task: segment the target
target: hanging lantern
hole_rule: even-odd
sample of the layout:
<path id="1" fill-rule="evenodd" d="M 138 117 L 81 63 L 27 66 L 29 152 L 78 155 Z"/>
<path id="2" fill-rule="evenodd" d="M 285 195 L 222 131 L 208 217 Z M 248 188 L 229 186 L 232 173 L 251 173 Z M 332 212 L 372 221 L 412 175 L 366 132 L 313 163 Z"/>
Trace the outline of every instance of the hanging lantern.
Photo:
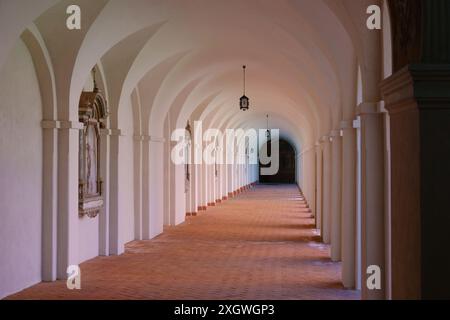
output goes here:
<path id="1" fill-rule="evenodd" d="M 243 69 L 243 95 L 240 99 L 240 110 L 245 111 L 249 109 L 249 99 L 245 94 L 245 75 L 246 67 L 244 64 Z"/>

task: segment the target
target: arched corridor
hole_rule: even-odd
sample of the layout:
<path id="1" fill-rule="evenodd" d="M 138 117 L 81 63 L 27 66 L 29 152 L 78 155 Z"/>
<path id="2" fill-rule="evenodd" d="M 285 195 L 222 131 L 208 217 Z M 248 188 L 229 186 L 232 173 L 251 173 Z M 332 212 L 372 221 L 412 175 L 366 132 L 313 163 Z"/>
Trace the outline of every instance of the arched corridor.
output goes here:
<path id="1" fill-rule="evenodd" d="M 448 207 L 450 148 L 450 71 L 450 0 L 163 0 L 0 0 L 0 299 L 25 291 L 38 299 L 40 287 L 55 288 L 54 294 L 62 298 L 91 296 L 150 298 L 170 287 L 174 298 L 187 294 L 198 274 L 185 272 L 203 262 L 227 289 L 212 281 L 211 297 L 350 298 L 369 300 L 450 298 L 450 280 L 445 275 L 450 268 L 450 217 Z M 148 284 L 160 287 L 129 289 L 125 281 L 122 290 L 112 290 L 113 283 L 103 281 L 102 266 L 117 262 L 110 274 L 135 272 Z M 80 292 L 69 291 L 79 266 L 87 269 Z M 268 279 L 267 288 L 254 289 L 250 284 Z M 240 287 L 239 276 L 247 277 L 249 287 Z M 245 248 L 248 260 L 242 258 L 239 248 Z M 308 205 L 300 204 L 299 189 Z"/>
<path id="2" fill-rule="evenodd" d="M 39 284 L 15 295 L 11 299 L 159 299 L 206 300 L 213 299 L 236 300 L 359 299 L 359 292 L 352 290 L 345 290 L 340 281 L 340 263 L 332 262 L 329 257 L 329 245 L 321 244 L 307 205 L 296 186 L 272 186 L 256 185 L 227 202 L 219 205 L 195 218 L 189 218 L 184 224 L 166 229 L 163 235 L 149 241 L 137 241 L 128 244 L 124 255 L 114 257 L 96 258 L 81 265 L 83 286 L 81 291 L 68 291 L 64 281 Z"/>

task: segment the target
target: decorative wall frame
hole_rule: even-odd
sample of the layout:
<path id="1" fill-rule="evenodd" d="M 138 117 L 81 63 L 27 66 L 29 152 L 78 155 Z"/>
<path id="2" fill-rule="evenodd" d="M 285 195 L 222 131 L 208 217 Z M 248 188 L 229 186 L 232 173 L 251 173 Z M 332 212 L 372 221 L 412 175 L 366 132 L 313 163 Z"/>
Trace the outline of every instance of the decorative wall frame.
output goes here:
<path id="1" fill-rule="evenodd" d="M 93 218 L 97 216 L 104 204 L 102 181 L 100 174 L 100 129 L 104 128 L 104 122 L 108 115 L 107 102 L 97 87 L 95 81 L 95 70 L 94 73 L 94 88 L 92 92 L 82 92 L 79 104 L 79 121 L 84 125 L 80 131 L 79 136 L 79 187 L 78 191 L 79 205 L 79 217 L 86 216 Z"/>

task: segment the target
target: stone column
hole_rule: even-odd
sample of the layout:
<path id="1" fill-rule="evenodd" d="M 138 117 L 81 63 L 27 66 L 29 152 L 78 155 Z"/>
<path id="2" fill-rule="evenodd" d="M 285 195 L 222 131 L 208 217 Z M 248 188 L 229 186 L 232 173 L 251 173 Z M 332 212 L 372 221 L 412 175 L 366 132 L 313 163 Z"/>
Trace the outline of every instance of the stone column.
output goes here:
<path id="1" fill-rule="evenodd" d="M 383 103 L 383 110 L 382 108 L 383 116 L 384 127 L 385 137 L 384 144 L 385 166 L 385 194 L 385 258 L 386 272 L 385 276 L 386 294 L 386 300 L 392 300 L 392 254 L 391 250 L 392 246 L 391 235 L 391 192 L 392 194 L 391 185 L 391 163 L 390 140 L 390 119 L 388 111 L 384 107 L 384 100 Z"/>
<path id="2" fill-rule="evenodd" d="M 240 188 L 244 188 L 243 187 L 245 184 L 245 166 L 242 162 L 240 165 Z"/>
<path id="3" fill-rule="evenodd" d="M 169 162 L 170 174 L 170 187 L 169 191 L 170 207 L 170 225 L 174 226 L 179 224 L 185 221 L 186 213 L 186 204 L 185 181 L 185 169 L 183 164 L 177 164 L 170 160 Z M 175 141 L 170 141 L 171 148 L 178 143 Z M 157 149 L 157 145 L 153 144 L 155 148 L 155 152 Z M 158 138 L 151 138 L 156 140 Z M 162 147 L 160 151 L 162 153 Z M 162 138 L 159 139 L 163 140 Z M 157 141 L 154 142 L 158 143 Z"/>
<path id="4" fill-rule="evenodd" d="M 120 141 L 121 133 L 120 129 L 111 129 L 110 142 L 110 181 L 109 226 L 109 254 L 116 255 L 123 253 L 123 246 L 121 246 L 119 239 L 119 212 L 120 208 L 119 197 L 120 188 L 119 173 L 119 161 Z"/>
<path id="5" fill-rule="evenodd" d="M 198 212 L 202 210 L 202 167 L 201 163 L 203 162 L 203 155 L 202 144 L 198 141 L 202 139 L 194 128 L 195 133 L 192 137 L 192 160 L 193 164 L 191 165 L 192 171 L 191 178 L 193 182 L 195 193 L 194 195 L 195 199 L 194 204 L 195 202 L 194 212 L 198 213 Z"/>
<path id="6" fill-rule="evenodd" d="M 57 278 L 57 227 L 58 211 L 57 204 L 58 152 L 57 147 L 58 137 L 57 121 L 42 121 L 43 135 L 43 186 L 42 211 L 42 281 L 55 281 Z"/>
<path id="7" fill-rule="evenodd" d="M 214 206 L 215 204 L 215 195 L 216 181 L 214 164 L 209 164 L 207 165 L 208 177 L 208 192 L 209 190 L 208 197 L 208 206 Z"/>
<path id="8" fill-rule="evenodd" d="M 235 181 L 234 189 L 233 189 L 236 193 L 237 194 L 239 190 L 240 184 L 240 166 L 239 162 L 237 162 L 235 165 L 234 171 Z M 236 160 L 238 161 L 238 159 Z"/>
<path id="9" fill-rule="evenodd" d="M 340 134 L 340 130 L 333 130 L 330 134 L 332 140 L 331 143 L 331 210 L 330 208 L 331 216 L 331 257 L 332 261 L 341 261 L 341 188 L 342 166 L 342 140 Z"/>
<path id="10" fill-rule="evenodd" d="M 58 200 L 57 204 L 58 210 L 57 228 L 58 252 L 57 275 L 58 279 L 67 279 L 67 273 L 66 273 L 68 265 L 77 265 L 79 262 L 78 245 L 79 240 L 78 229 L 79 220 L 78 211 L 78 181 L 79 137 L 79 130 L 83 128 L 79 122 L 65 121 L 58 121 Z"/>
<path id="11" fill-rule="evenodd" d="M 382 90 L 391 121 L 391 167 L 392 195 L 391 202 L 392 282 L 392 299 L 450 299 L 450 281 L 447 274 L 450 269 L 450 251 L 448 247 L 450 240 L 449 190 L 450 170 L 450 65 L 440 65 L 419 64 L 408 66 L 394 74 L 383 82 Z"/>
<path id="12" fill-rule="evenodd" d="M 199 190 L 197 180 L 198 180 L 197 175 L 198 177 L 198 165 L 196 165 L 194 160 L 195 158 L 195 147 L 191 147 L 191 164 L 189 165 L 190 173 L 190 192 L 189 192 L 191 204 L 191 212 L 190 210 L 191 215 L 196 216 L 198 211 L 199 202 L 198 201 L 198 196 Z"/>
<path id="13" fill-rule="evenodd" d="M 356 264 L 355 255 L 356 248 L 355 244 L 356 234 L 356 132 L 353 126 L 353 120 L 341 121 L 342 135 L 342 201 L 341 205 L 342 211 L 342 281 L 345 288 L 355 288 L 356 284 L 356 272 L 355 268 Z"/>
<path id="14" fill-rule="evenodd" d="M 322 185 L 323 168 L 322 157 L 323 159 L 322 152 L 322 146 L 319 141 L 316 145 L 316 177 L 315 175 L 316 181 L 316 191 L 315 189 L 316 194 L 315 201 L 316 201 L 315 208 L 315 218 L 316 228 L 320 230 L 322 229 L 322 190 L 323 186 Z"/>
<path id="15" fill-rule="evenodd" d="M 228 196 L 229 198 L 233 197 L 233 187 L 234 183 L 233 176 L 234 165 L 232 164 L 227 164 L 227 182 Z"/>
<path id="16" fill-rule="evenodd" d="M 242 164 L 240 162 L 240 158 L 238 158 L 238 163 L 236 165 L 236 185 L 235 189 L 238 193 L 240 192 L 240 188 L 242 185 Z"/>
<path id="17" fill-rule="evenodd" d="M 150 222 L 148 238 L 150 239 L 163 232 L 164 216 L 164 210 L 163 205 L 164 201 L 164 190 L 163 189 L 165 176 L 164 175 L 164 146 L 166 142 L 163 137 L 155 137 L 151 136 L 149 144 L 149 177 L 150 175 L 149 184 L 149 212 L 150 216 L 149 220 Z"/>
<path id="18" fill-rule="evenodd" d="M 112 130 L 108 129 L 102 129 L 100 133 L 100 141 L 101 145 L 100 156 L 100 161 L 101 165 L 100 168 L 101 172 L 100 173 L 102 180 L 102 188 L 104 203 L 103 207 L 99 215 L 99 255 L 105 256 L 109 256 L 109 235 L 110 193 L 110 137 L 112 134 Z"/>
<path id="19" fill-rule="evenodd" d="M 228 185 L 227 178 L 228 180 L 227 170 L 227 166 L 225 163 L 220 165 L 221 173 L 221 185 L 222 183 L 221 190 L 221 199 L 223 200 L 227 200 L 228 198 Z"/>
<path id="20" fill-rule="evenodd" d="M 198 191 L 197 200 L 197 211 L 199 211 L 203 210 L 203 179 L 202 164 L 199 163 L 195 165 L 196 175 L 197 193 Z"/>
<path id="21" fill-rule="evenodd" d="M 142 240 L 143 228 L 143 206 L 149 204 L 145 204 L 144 197 L 143 197 L 145 193 L 144 189 L 148 187 L 148 174 L 147 175 L 144 174 L 144 167 L 146 167 L 148 173 L 148 144 L 145 140 L 145 136 L 141 135 L 133 135 L 133 159 L 134 165 L 133 169 L 134 173 L 133 183 L 134 187 L 134 230 L 135 240 Z"/>
<path id="22" fill-rule="evenodd" d="M 383 115 L 380 111 L 380 103 L 362 103 L 359 107 L 359 114 L 361 122 L 361 154 L 362 158 L 361 167 L 362 178 L 361 181 L 362 203 L 361 213 L 362 217 L 362 265 L 362 295 L 363 299 L 385 299 L 385 244 L 384 193 L 384 126 Z M 381 274 L 381 289 L 368 290 L 367 283 L 368 276 L 367 271 L 369 266 L 376 266 L 380 268 Z"/>
<path id="23" fill-rule="evenodd" d="M 207 209 L 208 199 L 208 181 L 207 166 L 204 161 L 203 161 L 201 165 L 201 172 L 202 172 L 201 176 L 202 200 L 200 205 L 201 205 L 202 210 L 206 210 Z"/>
<path id="24" fill-rule="evenodd" d="M 312 216 L 316 219 L 315 214 L 316 216 L 316 177 L 315 179 L 316 173 L 316 157 L 315 146 L 311 147 L 308 153 L 309 164 L 310 166 L 310 171 L 308 176 L 309 184 L 310 201 L 309 205 L 311 212 Z"/>
<path id="25" fill-rule="evenodd" d="M 322 208 L 323 212 L 322 229 L 321 231 L 323 242 L 327 244 L 331 243 L 331 178 L 331 144 L 329 136 L 325 136 L 322 141 L 323 141 L 323 174 L 322 191 L 323 189 Z"/>
<path id="26" fill-rule="evenodd" d="M 355 225 L 356 229 L 355 242 L 355 268 L 356 284 L 355 289 L 362 290 L 362 278 L 363 280 L 362 271 L 362 187 L 362 165 L 361 130 L 361 121 L 360 116 L 356 116 L 355 120 L 353 122 L 353 128 L 355 128 L 356 134 L 356 223 Z"/>
<path id="27" fill-rule="evenodd" d="M 217 203 L 221 202 L 222 198 L 222 178 L 221 165 L 217 164 L 217 176 L 215 180 L 216 191 L 215 192 L 215 203 Z M 214 170 L 216 171 L 216 167 Z"/>
<path id="28" fill-rule="evenodd" d="M 159 199 L 157 203 L 152 197 L 155 197 L 155 191 L 152 185 L 161 183 L 162 186 L 163 184 L 161 180 L 158 181 L 158 177 L 153 173 L 159 171 L 154 169 L 160 167 L 161 171 L 164 170 L 162 164 L 163 156 L 157 161 L 157 157 L 154 153 L 157 151 L 151 148 L 155 141 L 151 136 L 147 135 L 142 136 L 142 160 L 141 194 L 141 236 L 143 240 L 147 240 L 152 239 L 155 234 L 155 230 L 152 231 L 158 223 L 154 218 L 153 220 L 155 210 L 151 208 L 155 208 L 158 207 Z M 157 195 L 160 195 L 161 199 L 165 196 L 158 191 Z M 139 192 L 139 190 L 135 190 L 134 193 Z M 161 143 L 165 139 L 160 139 Z"/>

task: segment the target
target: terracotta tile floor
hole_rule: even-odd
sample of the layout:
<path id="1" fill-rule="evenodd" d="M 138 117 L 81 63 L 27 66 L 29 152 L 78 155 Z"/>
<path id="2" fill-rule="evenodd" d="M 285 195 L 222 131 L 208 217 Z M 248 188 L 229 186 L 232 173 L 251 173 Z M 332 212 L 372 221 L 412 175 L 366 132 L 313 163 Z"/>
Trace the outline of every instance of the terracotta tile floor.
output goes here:
<path id="1" fill-rule="evenodd" d="M 305 204 L 296 186 L 278 185 L 260 185 L 214 207 L 210 207 L 198 216 L 188 218 L 184 224 L 166 229 L 163 234 L 151 241 L 136 241 L 127 245 L 126 253 L 120 256 L 99 257 L 81 264 L 81 290 L 68 291 L 65 281 L 38 284 L 10 297 L 12 299 L 269 299 L 359 299 L 358 291 L 344 290 L 340 282 L 340 264 L 331 262 L 329 258 L 329 246 L 319 243 L 310 214 L 303 208 Z"/>

